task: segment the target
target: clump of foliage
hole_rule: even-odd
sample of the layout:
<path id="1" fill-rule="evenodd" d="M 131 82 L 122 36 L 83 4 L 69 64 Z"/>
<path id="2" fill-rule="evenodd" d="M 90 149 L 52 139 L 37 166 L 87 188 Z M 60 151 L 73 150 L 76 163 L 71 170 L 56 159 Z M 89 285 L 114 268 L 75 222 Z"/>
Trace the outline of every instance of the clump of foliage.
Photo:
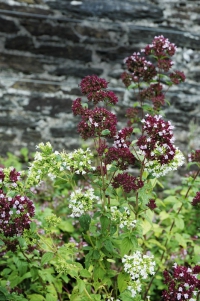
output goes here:
<path id="1" fill-rule="evenodd" d="M 89 148 L 81 148 L 69 153 L 54 151 L 50 143 L 40 143 L 28 171 L 21 172 L 12 167 L 1 167 L 0 172 L 0 253 L 0 300 L 39 301 L 84 301 L 95 300 L 116 301 L 199 300 L 200 280 L 199 212 L 200 198 L 199 184 L 200 150 L 194 150 L 189 156 L 188 170 L 193 164 L 193 171 L 185 175 L 179 187 L 164 189 L 168 175 L 184 164 L 185 159 L 183 154 L 174 143 L 173 125 L 161 116 L 161 109 L 165 104 L 165 94 L 172 85 L 177 85 L 186 79 L 181 71 L 171 71 L 173 64 L 171 57 L 175 54 L 176 46 L 163 36 L 158 36 L 139 53 L 134 53 L 124 61 L 128 69 L 121 75 L 125 86 L 137 95 L 137 101 L 127 111 L 127 126 L 119 130 L 117 117 L 113 110 L 118 102 L 117 96 L 109 90 L 107 81 L 94 75 L 85 77 L 80 84 L 81 90 L 87 101 L 78 98 L 73 102 L 72 109 L 75 116 L 81 116 L 77 131 L 84 140 L 93 139 L 93 146 Z"/>

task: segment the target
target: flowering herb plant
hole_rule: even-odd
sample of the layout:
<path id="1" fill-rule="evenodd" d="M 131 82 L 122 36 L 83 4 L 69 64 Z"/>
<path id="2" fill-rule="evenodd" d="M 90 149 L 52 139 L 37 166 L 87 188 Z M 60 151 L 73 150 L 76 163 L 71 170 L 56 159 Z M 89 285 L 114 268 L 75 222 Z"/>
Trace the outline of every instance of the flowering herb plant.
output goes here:
<path id="1" fill-rule="evenodd" d="M 0 300 L 61 301 L 67 300 L 78 301 L 96 300 L 115 301 L 199 300 L 200 280 L 199 212 L 200 198 L 199 184 L 200 150 L 193 150 L 188 158 L 188 168 L 193 167 L 193 171 L 183 178 L 182 183 L 179 187 L 164 189 L 168 175 L 183 165 L 186 160 L 183 154 L 174 143 L 173 125 L 161 115 L 161 109 L 165 104 L 165 94 L 172 85 L 177 85 L 186 79 L 181 71 L 171 71 L 173 64 L 171 58 L 175 53 L 177 47 L 162 36 L 158 36 L 139 53 L 134 53 L 124 60 L 128 70 L 122 73 L 122 80 L 127 88 L 133 90 L 138 100 L 126 111 L 127 126 L 119 130 L 117 117 L 114 111 L 119 99 L 112 91 L 107 90 L 109 82 L 94 75 L 85 77 L 79 85 L 86 101 L 79 98 L 73 101 L 72 109 L 74 116 L 80 116 L 78 131 L 83 140 L 90 140 L 90 148 L 81 148 L 70 153 L 54 151 L 50 143 L 40 143 L 28 172 L 22 173 L 11 167 L 0 169 L 0 246 L 1 250 L 0 269 Z"/>

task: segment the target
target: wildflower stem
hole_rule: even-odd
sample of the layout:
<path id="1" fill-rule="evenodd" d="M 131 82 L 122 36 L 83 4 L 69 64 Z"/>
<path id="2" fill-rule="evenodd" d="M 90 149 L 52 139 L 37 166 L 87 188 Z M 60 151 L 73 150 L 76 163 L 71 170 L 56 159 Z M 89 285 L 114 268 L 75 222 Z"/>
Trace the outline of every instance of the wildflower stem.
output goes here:
<path id="1" fill-rule="evenodd" d="M 151 281 L 150 281 L 146 291 L 144 295 L 144 300 L 146 300 L 149 290 L 156 275 L 159 271 L 161 266 L 162 265 L 160 265 L 155 272 L 155 273 L 151 279 Z M 169 241 L 169 238 L 167 238 L 164 245 L 165 249 L 164 251 L 163 249 L 163 252 L 161 256 L 160 262 L 162 263 L 163 260 L 165 255 L 167 245 Z M 187 198 L 190 191 L 192 187 L 192 185 L 190 185 L 187 190 L 186 195 L 185 193 L 184 199 L 186 199 Z M 193 183 L 194 183 L 196 179 L 199 175 L 200 171 L 200 168 L 196 173 L 195 178 L 194 176 Z M 173 221 L 170 228 L 169 232 L 170 234 L 175 224 L 175 220 L 173 220 Z M 182 204 L 178 210 L 177 215 L 180 213 L 183 207 L 183 202 Z"/>

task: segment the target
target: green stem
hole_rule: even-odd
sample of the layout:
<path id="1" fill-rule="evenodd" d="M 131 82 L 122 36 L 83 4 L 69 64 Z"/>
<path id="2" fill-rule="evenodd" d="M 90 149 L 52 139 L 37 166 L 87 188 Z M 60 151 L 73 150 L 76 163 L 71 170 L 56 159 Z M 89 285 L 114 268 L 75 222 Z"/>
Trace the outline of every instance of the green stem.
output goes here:
<path id="1" fill-rule="evenodd" d="M 161 265 L 160 265 L 155 272 L 155 273 L 151 279 L 151 280 L 144 295 L 144 301 L 147 297 L 147 295 L 154 279 L 155 279 L 157 273 L 159 272 Z M 165 249 L 164 251 L 163 249 L 163 252 L 161 256 L 160 262 L 162 263 L 163 259 L 164 259 L 165 253 L 167 249 L 167 245 L 169 241 L 169 238 L 167 238 L 164 245 Z M 184 199 L 186 199 L 187 198 L 190 191 L 192 187 L 192 185 L 190 185 L 187 190 L 186 195 L 185 193 Z M 173 228 L 175 224 L 175 218 L 172 223 L 170 228 L 169 233 L 171 233 Z M 196 174 L 193 180 L 193 184 L 194 183 L 200 172 L 200 169 L 199 169 Z M 178 210 L 177 215 L 180 213 L 183 207 L 183 202 L 182 204 Z"/>

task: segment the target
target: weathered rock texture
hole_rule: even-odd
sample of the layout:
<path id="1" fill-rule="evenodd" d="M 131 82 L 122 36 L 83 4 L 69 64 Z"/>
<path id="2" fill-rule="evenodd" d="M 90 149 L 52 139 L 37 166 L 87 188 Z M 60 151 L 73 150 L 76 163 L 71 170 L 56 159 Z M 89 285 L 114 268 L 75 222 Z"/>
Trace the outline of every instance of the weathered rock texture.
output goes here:
<path id="1" fill-rule="evenodd" d="M 177 142 L 183 151 L 187 151 L 189 142 L 189 147 L 200 147 L 199 131 L 200 117 L 200 89 L 199 85 L 200 71 L 200 1 L 178 0 L 125 0 L 84 0 L 80 1 L 58 0 L 0 0 L 0 67 L 1 71 L 0 82 L 0 136 L 1 140 L 0 149 L 0 156 L 9 151 L 18 153 L 21 147 L 27 146 L 30 151 L 35 150 L 35 145 L 42 141 L 50 141 L 59 150 L 64 148 L 69 150 L 79 146 L 81 142 L 77 135 L 76 126 L 79 118 L 74 118 L 71 112 L 71 105 L 73 100 L 80 96 L 78 85 L 83 77 L 90 74 L 96 74 L 109 80 L 111 89 L 118 95 L 120 100 L 118 113 L 123 121 L 126 107 L 132 105 L 133 101 L 132 94 L 125 89 L 120 79 L 120 75 L 124 69 L 123 59 L 152 41 L 154 36 L 162 34 L 178 46 L 178 51 L 174 58 L 175 62 L 174 68 L 185 72 L 187 78 L 186 83 L 171 90 L 168 94 L 168 99 L 173 106 L 165 108 L 166 117 L 173 121 L 176 127 Z M 195 134 L 191 133 L 195 127 Z"/>

